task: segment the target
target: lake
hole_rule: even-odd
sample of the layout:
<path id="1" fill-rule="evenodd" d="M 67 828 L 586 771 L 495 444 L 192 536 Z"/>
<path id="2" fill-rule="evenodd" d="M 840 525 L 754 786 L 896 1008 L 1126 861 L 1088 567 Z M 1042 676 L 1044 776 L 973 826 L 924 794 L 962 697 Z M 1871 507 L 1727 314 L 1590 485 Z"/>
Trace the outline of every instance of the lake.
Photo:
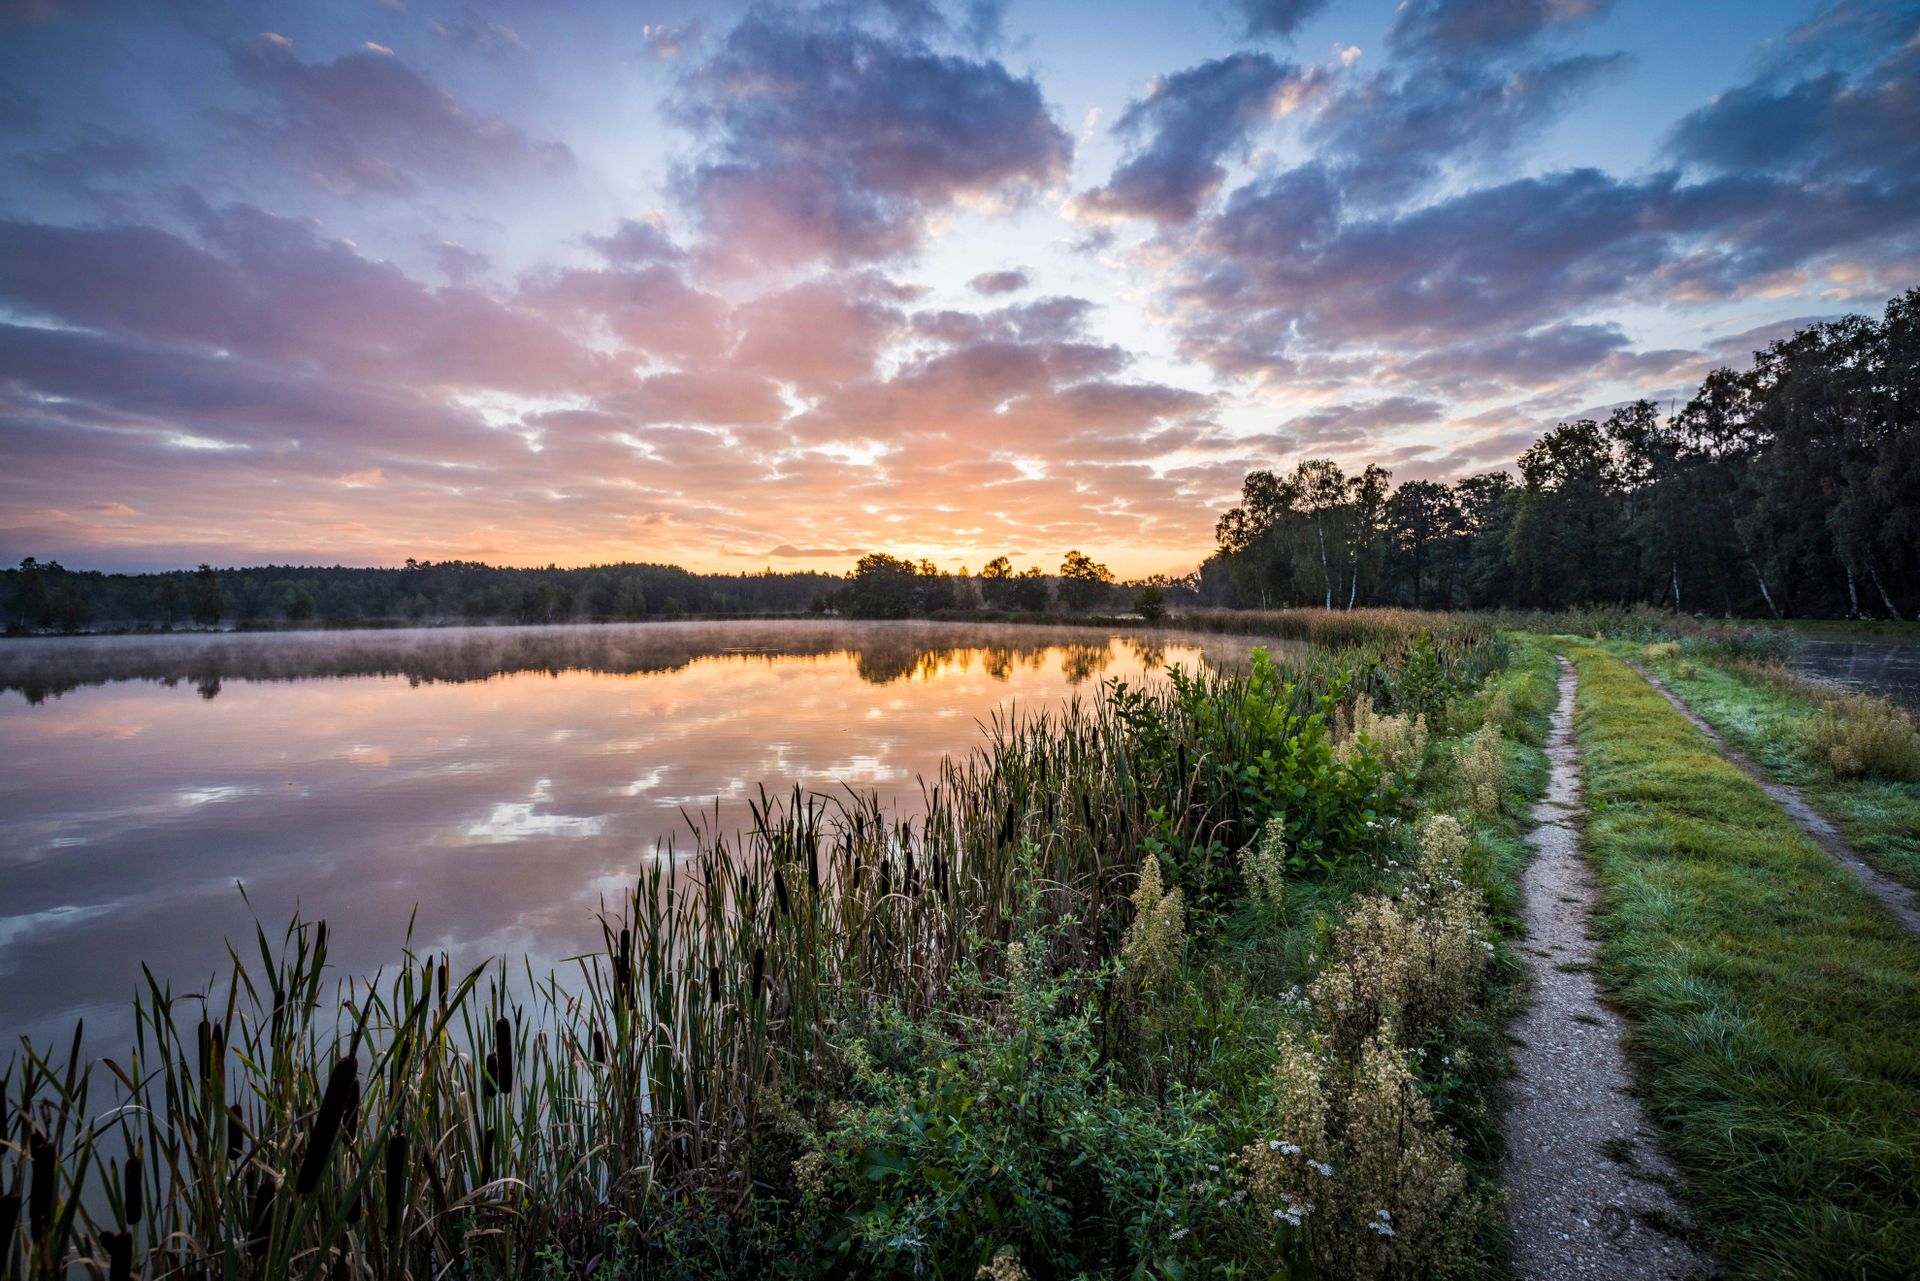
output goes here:
<path id="1" fill-rule="evenodd" d="M 224 938 L 251 947 L 251 907 L 275 937 L 294 909 L 328 920 L 342 975 L 393 964 L 417 904 L 414 949 L 451 950 L 457 962 L 526 953 L 542 968 L 597 941 L 595 913 L 671 842 L 686 851 L 689 813 L 730 832 L 742 825 L 755 790 L 868 788 L 908 810 L 919 808 L 918 776 L 981 743 L 978 724 L 1000 707 L 1033 712 L 1095 693 L 1104 678 L 1142 682 L 1167 665 L 1240 665 L 1253 644 L 1299 649 L 1252 638 L 960 624 L 748 622 L 37 639 L 0 644 L 0 1008 L 0 1042 L 70 1034 L 73 1017 L 86 1016 L 96 1049 L 114 1045 L 144 961 L 185 991 L 226 967 Z"/>
<path id="2" fill-rule="evenodd" d="M 1845 640 L 1798 636 L 1793 638 L 1790 665 L 1797 671 L 1854 693 L 1878 694 L 1911 710 L 1920 711 L 1920 642 L 1893 640 Z"/>

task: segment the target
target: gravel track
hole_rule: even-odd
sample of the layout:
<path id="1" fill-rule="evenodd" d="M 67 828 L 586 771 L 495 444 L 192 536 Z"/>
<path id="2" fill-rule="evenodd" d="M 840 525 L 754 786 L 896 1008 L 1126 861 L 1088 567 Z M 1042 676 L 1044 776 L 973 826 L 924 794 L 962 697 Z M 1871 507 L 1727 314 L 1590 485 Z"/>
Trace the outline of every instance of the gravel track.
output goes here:
<path id="1" fill-rule="evenodd" d="M 1526 939 L 1522 954 L 1530 979 L 1531 1003 L 1512 1028 L 1516 1071 L 1506 1103 L 1507 1153 L 1502 1163 L 1516 1275 L 1524 1281 L 1574 1277 L 1633 1278 L 1673 1281 L 1711 1275 L 1710 1260 L 1693 1245 L 1685 1211 L 1673 1191 L 1678 1177 L 1656 1146 L 1654 1132 L 1636 1095 L 1622 1043 L 1623 1019 L 1602 1001 L 1591 969 L 1596 945 L 1587 928 L 1598 892 L 1580 856 L 1576 819 L 1581 796 L 1573 724 L 1576 673 L 1565 658 L 1559 658 L 1559 698 L 1547 751 L 1551 768 L 1549 791 L 1534 809 L 1533 856 L 1522 878 Z"/>

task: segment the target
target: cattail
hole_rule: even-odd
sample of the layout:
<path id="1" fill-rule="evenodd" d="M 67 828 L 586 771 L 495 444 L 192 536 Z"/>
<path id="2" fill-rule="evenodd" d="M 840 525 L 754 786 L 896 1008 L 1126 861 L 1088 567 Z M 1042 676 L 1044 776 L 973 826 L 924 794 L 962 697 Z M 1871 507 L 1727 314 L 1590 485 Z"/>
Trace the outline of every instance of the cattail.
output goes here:
<path id="1" fill-rule="evenodd" d="M 386 1231 L 390 1242 L 398 1243 L 406 1203 L 408 1156 L 408 1140 L 405 1132 L 396 1132 L 388 1140 L 385 1156 Z"/>
<path id="2" fill-rule="evenodd" d="M 31 1239 L 37 1242 L 44 1240 L 51 1227 L 55 1201 L 57 1170 L 53 1145 L 35 1133 L 29 1140 L 30 1185 L 29 1192 L 29 1232 Z"/>
<path id="3" fill-rule="evenodd" d="M 717 1008 L 721 1003 L 720 973 L 718 966 L 714 964 L 709 964 L 708 969 L 710 1004 Z"/>
<path id="4" fill-rule="evenodd" d="M 1011 841 L 1015 822 L 1015 813 L 1013 805 L 1010 800 L 1005 811 L 997 842 L 1001 846 L 1007 845 Z"/>
<path id="5" fill-rule="evenodd" d="M 132 1269 L 133 1238 L 131 1232 L 103 1232 L 100 1239 L 108 1258 L 109 1267 L 108 1271 L 109 1281 L 131 1281 Z"/>
<path id="6" fill-rule="evenodd" d="M 764 975 L 765 957 L 764 949 L 756 946 L 753 958 L 753 982 L 752 989 L 753 995 L 757 998 Z"/>
<path id="7" fill-rule="evenodd" d="M 252 1192 L 248 1218 L 248 1246 L 250 1255 L 257 1257 L 265 1254 L 270 1242 L 274 1204 L 278 1189 L 278 1182 L 272 1175 L 256 1170 L 252 1177 Z"/>
<path id="8" fill-rule="evenodd" d="M 144 1165 L 142 1152 L 138 1149 L 129 1157 L 123 1173 L 123 1212 L 126 1225 L 137 1226 L 142 1220 L 144 1204 Z"/>
<path id="9" fill-rule="evenodd" d="M 211 1023 L 203 1017 L 199 1022 L 197 1030 L 197 1054 L 198 1077 L 204 1082 L 211 1078 Z"/>
<path id="10" fill-rule="evenodd" d="M 821 880 L 819 862 L 819 842 L 817 833 L 810 833 L 807 867 L 810 891 L 816 898 L 820 890 Z"/>
<path id="11" fill-rule="evenodd" d="M 238 1104 L 230 1104 L 227 1109 L 228 1118 L 227 1135 L 227 1150 L 230 1161 L 238 1161 L 243 1146 L 245 1131 L 241 1112 Z"/>
<path id="12" fill-rule="evenodd" d="M 356 1110 L 360 1088 L 358 1059 L 350 1055 L 338 1060 L 332 1070 L 319 1108 L 309 1133 L 306 1149 L 296 1180 L 296 1191 L 303 1196 L 313 1193 L 326 1168 L 348 1112 Z"/>
<path id="13" fill-rule="evenodd" d="M 783 916 L 791 916 L 791 908 L 787 889 L 781 870 L 776 867 L 774 871 L 774 882 L 779 910 Z"/>
<path id="14" fill-rule="evenodd" d="M 591 1058 L 594 1063 L 598 1064 L 606 1062 L 605 1042 L 603 1035 L 600 1029 L 596 1027 L 591 1032 Z"/>
<path id="15" fill-rule="evenodd" d="M 502 1094 L 510 1094 L 513 1088 L 515 1054 L 512 1026 L 504 1016 L 496 1020 L 495 1035 L 499 1087 Z"/>
<path id="16" fill-rule="evenodd" d="M 1082 792 L 1083 811 L 1086 831 L 1091 835 L 1094 825 L 1093 809 L 1090 794 Z"/>
<path id="17" fill-rule="evenodd" d="M 891 862 L 883 861 L 880 866 L 880 894 L 883 899 L 891 894 Z"/>
<path id="18" fill-rule="evenodd" d="M 11 1263 L 13 1242 L 21 1211 L 21 1200 L 18 1194 L 10 1193 L 0 1196 L 0 1275 L 5 1275 Z"/>
<path id="19" fill-rule="evenodd" d="M 447 955 L 443 954 L 437 970 L 437 994 L 439 1006 L 445 1007 L 448 997 L 450 963 Z"/>
<path id="20" fill-rule="evenodd" d="M 853 889 L 857 891 L 860 885 L 863 863 L 856 857 L 853 863 L 851 883 Z"/>
<path id="21" fill-rule="evenodd" d="M 497 1051 L 490 1050 L 485 1058 L 481 1081 L 483 1099 L 490 1101 L 497 1092 L 500 1071 Z"/>
<path id="22" fill-rule="evenodd" d="M 490 1126 L 485 1129 L 482 1139 L 480 1182 L 483 1186 L 494 1181 L 493 1163 L 497 1142 L 497 1134 L 494 1127 Z"/>

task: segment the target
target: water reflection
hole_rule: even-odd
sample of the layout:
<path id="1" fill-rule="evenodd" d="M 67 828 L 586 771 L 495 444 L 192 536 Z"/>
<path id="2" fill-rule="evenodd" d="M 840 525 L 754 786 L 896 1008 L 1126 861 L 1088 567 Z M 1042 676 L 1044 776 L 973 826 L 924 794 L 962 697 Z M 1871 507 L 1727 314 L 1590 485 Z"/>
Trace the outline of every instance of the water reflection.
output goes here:
<path id="1" fill-rule="evenodd" d="M 1798 671 L 1854 692 L 1881 695 L 1912 710 L 1920 711 L 1920 641 L 1840 640 L 1796 637 L 1793 648 L 1792 666 Z"/>
<path id="2" fill-rule="evenodd" d="M 19 692 L 34 705 L 84 687 L 129 680 L 192 685 L 204 700 L 217 698 L 228 680 L 269 681 L 399 676 L 414 684 L 481 681 L 518 673 L 630 675 L 678 671 L 695 661 L 718 657 L 773 664 L 800 658 L 852 657 L 859 678 L 877 684 L 932 678 L 948 668 L 978 666 L 994 679 L 1005 681 L 1020 669 L 1039 671 L 1055 653 L 1070 683 L 1105 673 L 1122 646 L 1142 668 L 1159 667 L 1167 645 L 1156 635 L 1128 636 L 1080 628 L 1012 629 L 993 625 L 744 621 L 731 623 L 419 629 L 384 631 L 189 634 L 26 639 L 0 644 L 0 692 Z"/>
<path id="3" fill-rule="evenodd" d="M 1109 675 L 1138 681 L 1163 665 L 1243 663 L 1250 639 L 1137 637 L 1087 630 L 824 622 L 45 640 L 0 646 L 0 872 L 0 1037 L 53 1034 L 80 1012 L 109 1037 L 144 962 L 189 987 L 224 965 L 223 937 L 243 938 L 252 927 L 233 883 L 242 881 L 261 919 L 276 927 L 296 905 L 332 921 L 339 963 L 360 974 L 391 961 L 417 903 L 416 946 L 451 950 L 459 960 L 524 951 L 547 963 L 590 943 L 595 905 L 618 890 L 695 813 L 730 829 L 756 787 L 871 788 L 908 806 L 919 799 L 915 777 L 977 742 L 975 723 L 1009 701 L 1029 710 L 1059 703 Z"/>

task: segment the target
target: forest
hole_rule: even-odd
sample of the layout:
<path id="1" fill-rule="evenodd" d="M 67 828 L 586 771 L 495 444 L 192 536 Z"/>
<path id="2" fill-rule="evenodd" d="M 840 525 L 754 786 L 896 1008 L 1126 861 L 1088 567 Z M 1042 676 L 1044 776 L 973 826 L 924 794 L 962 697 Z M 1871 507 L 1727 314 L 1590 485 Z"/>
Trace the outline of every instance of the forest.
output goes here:
<path id="1" fill-rule="evenodd" d="M 1202 569 L 1202 593 L 1212 602 L 1244 606 L 1394 604 L 1426 608 L 1555 608 L 1591 604 L 1654 603 L 1678 612 L 1741 617 L 1911 617 L 1920 606 L 1920 289 L 1891 301 L 1882 320 L 1857 315 L 1806 328 L 1757 352 L 1749 370 L 1715 370 L 1691 399 L 1667 415 L 1647 399 L 1619 407 L 1604 419 L 1561 422 L 1518 458 L 1518 478 L 1503 470 L 1449 483 L 1414 479 L 1392 488 L 1390 472 L 1371 465 L 1352 477 L 1330 460 L 1303 460 L 1289 472 L 1256 471 L 1245 479 L 1241 501 L 1217 522 L 1218 551 Z"/>
<path id="2" fill-rule="evenodd" d="M 701 574 L 663 563 L 507 569 L 468 561 L 408 562 L 401 568 L 271 566 L 134 575 L 79 571 L 31 558 L 0 575 L 0 607 L 10 632 L 185 626 L 346 626 L 416 622 L 552 622 L 815 612 L 867 618 L 1131 610 L 1154 622 L 1169 607 L 1404 606 L 1460 610 L 1650 603 L 1681 613 L 1729 617 L 1910 617 L 1920 610 L 1920 288 L 1891 300 L 1881 320 L 1859 314 L 1808 327 L 1757 352 L 1748 370 L 1716 369 L 1690 400 L 1667 411 L 1642 398 L 1601 418 L 1558 423 L 1506 469 L 1444 481 L 1394 478 L 1377 464 L 1351 475 L 1329 458 L 1248 474 L 1239 501 L 1216 522 L 1217 548 L 1194 573 L 1124 582 L 1077 548 L 1053 570 L 996 556 L 977 573 L 872 550 L 844 576 L 813 572 Z"/>

